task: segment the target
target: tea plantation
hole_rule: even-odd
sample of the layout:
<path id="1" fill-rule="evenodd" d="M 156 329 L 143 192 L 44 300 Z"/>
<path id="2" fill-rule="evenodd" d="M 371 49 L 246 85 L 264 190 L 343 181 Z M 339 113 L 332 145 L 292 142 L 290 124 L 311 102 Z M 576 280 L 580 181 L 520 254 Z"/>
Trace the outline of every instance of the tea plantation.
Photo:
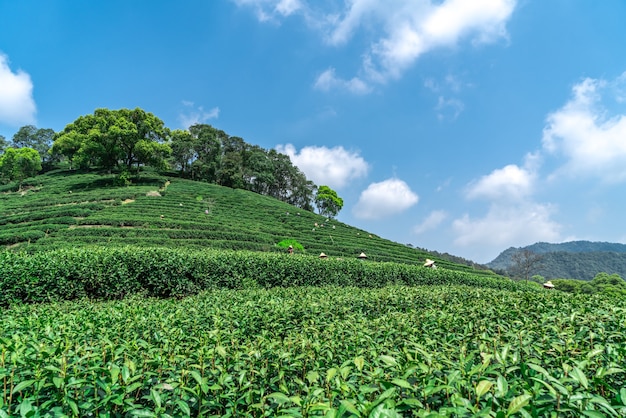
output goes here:
<path id="1" fill-rule="evenodd" d="M 371 417 L 626 417 L 626 301 L 617 298 L 565 294 L 438 260 L 439 270 L 422 268 L 423 260 L 431 255 L 257 194 L 145 172 L 129 186 L 118 185 L 115 175 L 55 172 L 28 180 L 21 192 L 5 186 L 0 196 L 0 272 L 0 417 L 208 417 L 212 416 Z M 290 256 L 279 243 L 293 239 L 304 247 Z M 355 258 L 361 251 L 368 255 L 366 262 Z M 323 250 L 330 258 L 317 258 Z"/>
<path id="2" fill-rule="evenodd" d="M 284 240 L 295 240 L 303 245 L 305 255 L 317 256 L 322 252 L 332 257 L 356 258 L 363 251 L 371 261 L 389 261 L 421 265 L 426 258 L 434 258 L 431 254 L 396 243 L 342 223 L 255 193 L 172 177 L 150 172 L 132 180 L 132 185 L 127 187 L 118 185 L 119 181 L 115 175 L 87 174 L 58 170 L 27 180 L 21 192 L 6 186 L 0 189 L 0 244 L 13 250 L 21 250 L 31 253 L 43 250 L 90 245 L 128 245 L 202 249 L 211 248 L 273 252 L 286 252 L 285 248 L 276 245 Z M 474 269 L 468 266 L 437 260 L 439 266 L 493 276 L 491 271 Z"/>

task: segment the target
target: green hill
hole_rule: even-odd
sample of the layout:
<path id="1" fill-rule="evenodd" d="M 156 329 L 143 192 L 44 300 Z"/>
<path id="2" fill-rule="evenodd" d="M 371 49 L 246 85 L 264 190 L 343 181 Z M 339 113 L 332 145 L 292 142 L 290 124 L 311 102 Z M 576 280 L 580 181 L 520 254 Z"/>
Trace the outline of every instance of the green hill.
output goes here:
<path id="1" fill-rule="evenodd" d="M 10 185 L 0 189 L 0 245 L 15 251 L 37 252 L 43 250 L 90 245 L 135 245 L 145 247 L 191 248 L 196 249 L 210 248 L 272 252 L 283 252 L 287 250 L 278 244 L 286 240 L 294 240 L 302 245 L 304 254 L 316 256 L 323 252 L 331 257 L 354 258 L 364 252 L 371 261 L 389 261 L 411 264 L 422 264 L 427 257 L 436 259 L 440 267 L 492 276 L 492 272 L 448 261 L 426 251 L 405 246 L 348 225 L 290 205 L 273 198 L 247 191 L 150 172 L 133 179 L 130 185 L 121 185 L 117 175 L 98 173 L 84 173 L 66 170 L 56 170 L 24 181 L 21 191 Z"/>
<path id="2" fill-rule="evenodd" d="M 626 245 L 618 243 L 579 241 L 573 241 L 557 244 L 539 242 L 523 248 L 510 248 L 504 251 L 495 259 L 486 265 L 497 271 L 509 271 L 514 265 L 514 255 L 526 250 L 541 256 L 541 261 L 536 267 L 532 274 L 537 274 L 549 279 L 563 278 L 590 281 L 599 273 L 617 274 L 622 277 L 626 277 Z"/>

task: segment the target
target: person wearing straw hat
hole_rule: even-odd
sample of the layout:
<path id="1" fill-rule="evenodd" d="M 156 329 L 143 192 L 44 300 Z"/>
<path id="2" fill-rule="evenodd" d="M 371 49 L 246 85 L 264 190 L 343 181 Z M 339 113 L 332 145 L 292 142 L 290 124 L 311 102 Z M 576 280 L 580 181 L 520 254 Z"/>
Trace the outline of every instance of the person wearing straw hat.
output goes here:
<path id="1" fill-rule="evenodd" d="M 361 260 L 363 260 L 367 259 L 367 257 L 365 253 L 363 251 L 357 258 Z"/>
<path id="2" fill-rule="evenodd" d="M 326 259 L 328 257 L 323 251 L 321 254 L 320 252 L 319 258 L 322 259 Z"/>
<path id="3" fill-rule="evenodd" d="M 554 284 L 550 281 L 547 281 L 547 282 L 543 284 L 543 287 L 547 289 L 552 289 L 554 288 Z"/>
<path id="4" fill-rule="evenodd" d="M 435 265 L 435 261 L 430 259 L 426 259 L 425 264 L 424 262 L 424 267 L 435 269 L 437 269 L 437 266 Z"/>
<path id="5" fill-rule="evenodd" d="M 290 254 L 294 254 L 293 253 L 294 250 L 292 245 L 289 245 L 288 249 L 288 253 Z"/>

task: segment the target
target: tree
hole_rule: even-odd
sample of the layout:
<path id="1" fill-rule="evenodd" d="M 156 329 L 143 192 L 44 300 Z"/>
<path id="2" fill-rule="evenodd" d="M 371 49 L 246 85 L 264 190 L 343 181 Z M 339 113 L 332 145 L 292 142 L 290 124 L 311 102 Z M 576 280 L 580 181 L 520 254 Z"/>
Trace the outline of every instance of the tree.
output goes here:
<path id="1" fill-rule="evenodd" d="M 53 149 L 64 155 L 69 159 L 77 158 L 82 165 L 94 164 L 106 169 L 110 170 L 116 167 L 123 167 L 129 171 L 143 164 L 159 166 L 165 166 L 165 157 L 172 151 L 167 143 L 169 131 L 161 120 L 152 114 L 138 108 L 132 110 L 126 109 L 115 110 L 103 109 L 96 109 L 93 115 L 82 116 L 72 123 L 66 126 L 55 138 Z M 78 142 L 80 146 L 76 149 Z"/>
<path id="2" fill-rule="evenodd" d="M 509 270 L 511 275 L 522 278 L 527 281 L 529 280 L 533 273 L 541 268 L 543 257 L 529 250 L 525 249 L 524 250 L 516 252 L 511 257 L 513 263 Z"/>
<path id="3" fill-rule="evenodd" d="M 13 137 L 12 142 L 14 148 L 30 148 L 34 149 L 39 153 L 41 161 L 44 166 L 50 165 L 53 160 L 53 155 L 49 152 L 52 145 L 55 134 L 54 130 L 45 128 L 38 129 L 36 126 L 31 125 L 27 125 L 20 128 L 17 133 Z"/>
<path id="4" fill-rule="evenodd" d="M 318 188 L 315 198 L 315 203 L 318 209 L 319 213 L 325 216 L 334 217 L 339 213 L 343 206 L 343 199 L 338 196 L 336 192 L 329 187 L 324 185 L 323 185 Z"/>
<path id="5" fill-rule="evenodd" d="M 35 149 L 29 148 L 7 148 L 4 153 L 0 158 L 0 175 L 10 181 L 18 181 L 20 188 L 24 179 L 33 176 L 42 169 L 40 154 Z"/>
<path id="6" fill-rule="evenodd" d="M 4 136 L 0 135 L 0 155 L 3 154 L 4 150 L 8 147 L 9 147 L 9 143 L 5 138 Z"/>
<path id="7" fill-rule="evenodd" d="M 196 158 L 193 146 L 194 139 L 189 131 L 185 130 L 172 130 L 170 137 L 171 141 L 170 146 L 172 150 L 170 162 L 173 168 L 180 170 L 181 176 L 187 176 L 191 171 L 192 164 Z"/>
<path id="8" fill-rule="evenodd" d="M 222 156 L 223 145 L 229 136 L 224 132 L 206 124 L 197 124 L 188 128 L 192 138 L 192 148 L 194 152 L 193 161 L 191 165 L 192 175 L 194 179 L 204 180 L 213 183 L 218 181 Z"/>

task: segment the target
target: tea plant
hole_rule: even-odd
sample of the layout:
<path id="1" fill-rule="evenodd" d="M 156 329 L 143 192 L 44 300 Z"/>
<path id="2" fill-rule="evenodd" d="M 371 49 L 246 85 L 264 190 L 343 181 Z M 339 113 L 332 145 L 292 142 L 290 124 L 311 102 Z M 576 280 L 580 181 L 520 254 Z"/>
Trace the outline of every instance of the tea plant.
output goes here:
<path id="1" fill-rule="evenodd" d="M 18 303 L 35 303 L 83 298 L 112 299 L 138 293 L 161 297 L 181 297 L 212 288 L 243 288 L 247 279 L 253 279 L 260 287 L 339 285 L 367 287 L 380 287 L 390 284 L 421 285 L 438 285 L 463 284 L 472 286 L 514 290 L 518 289 L 539 290 L 536 285 L 513 281 L 503 278 L 490 278 L 463 272 L 443 269 L 432 270 L 419 266 L 397 263 L 365 262 L 354 259 L 331 259 L 321 260 L 314 256 L 242 251 L 145 248 L 138 245 L 121 247 L 85 246 L 70 249 L 66 248 L 31 254 L 6 252 L 0 252 L 0 306 Z M 165 236 L 167 231 L 155 230 L 158 235 Z M 147 243 L 146 236 L 135 242 Z M 128 236 L 123 240 L 133 242 L 133 237 Z M 109 239 L 104 234 L 97 239 Z"/>
<path id="2" fill-rule="evenodd" d="M 520 292 L 453 285 L 437 287 L 388 286 L 380 288 L 339 287 L 333 286 L 208 291 L 181 300 L 134 297 L 105 303 L 83 301 L 15 307 L 4 311 L 0 329 L 0 416 L 346 416 L 390 416 L 449 417 L 469 416 L 580 417 L 622 416 L 626 414 L 625 365 L 626 303 L 594 296 L 591 300 L 555 292 Z"/>

